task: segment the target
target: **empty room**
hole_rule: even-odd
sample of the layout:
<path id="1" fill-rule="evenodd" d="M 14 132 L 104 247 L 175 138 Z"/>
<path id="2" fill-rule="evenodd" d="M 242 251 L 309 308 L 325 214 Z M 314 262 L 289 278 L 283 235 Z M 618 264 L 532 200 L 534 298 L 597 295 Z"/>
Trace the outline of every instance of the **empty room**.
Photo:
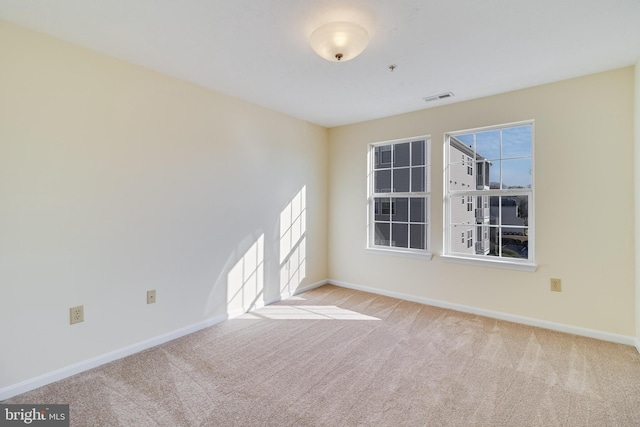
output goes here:
<path id="1" fill-rule="evenodd" d="M 1 0 L 0 15 L 0 425 L 151 426 L 640 426 L 640 18 L 638 0 L 485 1 L 407 0 L 78 1 Z"/>

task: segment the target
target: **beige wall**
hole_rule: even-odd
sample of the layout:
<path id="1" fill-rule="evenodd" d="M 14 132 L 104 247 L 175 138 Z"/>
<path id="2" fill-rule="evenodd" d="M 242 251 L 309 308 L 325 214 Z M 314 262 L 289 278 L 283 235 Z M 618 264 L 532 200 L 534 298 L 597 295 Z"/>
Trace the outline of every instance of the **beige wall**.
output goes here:
<path id="1" fill-rule="evenodd" d="M 634 68 L 630 67 L 495 96 L 337 128 L 330 129 L 329 278 L 338 282 L 487 310 L 631 337 L 635 336 L 634 280 L 633 109 Z M 535 118 L 535 185 L 536 257 L 538 268 L 534 273 L 448 263 L 439 258 L 443 245 L 443 136 L 444 132 L 520 121 Z M 435 255 L 431 261 L 376 254 L 366 251 L 366 157 L 368 143 L 425 134 L 432 135 L 432 177 L 431 246 Z M 563 293 L 549 292 L 550 277 L 562 278 Z"/>
<path id="2" fill-rule="evenodd" d="M 0 357 L 0 388 L 225 314 L 229 308 L 240 309 L 252 301 L 277 298 L 280 291 L 280 213 L 303 187 L 306 191 L 306 275 L 300 287 L 326 279 L 326 230 L 328 133 L 325 129 L 132 65 L 0 21 L 0 323 L 3 327 Z M 86 322 L 70 327 L 68 308 L 84 304 Z M 146 289 L 157 289 L 157 304 L 146 306 Z M 245 284 L 253 286 L 238 297 L 227 292 Z M 262 294 L 255 290 L 256 284 L 264 287 Z"/>

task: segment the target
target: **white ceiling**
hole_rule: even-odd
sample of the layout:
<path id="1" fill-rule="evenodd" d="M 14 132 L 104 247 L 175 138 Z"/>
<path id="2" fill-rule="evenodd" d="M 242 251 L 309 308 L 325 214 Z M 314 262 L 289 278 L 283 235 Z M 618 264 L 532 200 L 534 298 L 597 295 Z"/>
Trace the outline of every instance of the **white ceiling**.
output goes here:
<path id="1" fill-rule="evenodd" d="M 234 0 L 0 0 L 0 18 L 275 110 L 328 127 L 357 122 L 485 96 L 635 64 L 640 58 L 640 0 Z M 308 37 L 317 26 L 334 20 L 353 20 L 366 28 L 371 35 L 370 45 L 359 57 L 344 63 L 329 62 L 317 56 L 308 45 Z M 421 98 L 447 91 L 454 92 L 455 98 L 428 104 Z M 392 73 L 387 66 L 392 64 L 398 65 Z"/>

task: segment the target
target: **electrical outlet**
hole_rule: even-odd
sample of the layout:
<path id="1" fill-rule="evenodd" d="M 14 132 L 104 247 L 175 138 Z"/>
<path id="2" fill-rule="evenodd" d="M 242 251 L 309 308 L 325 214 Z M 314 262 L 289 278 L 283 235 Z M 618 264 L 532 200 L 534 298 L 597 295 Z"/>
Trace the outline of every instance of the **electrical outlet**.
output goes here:
<path id="1" fill-rule="evenodd" d="M 551 278 L 550 281 L 550 287 L 551 291 L 557 292 L 561 292 L 562 290 L 561 283 L 561 279 L 557 278 Z"/>
<path id="2" fill-rule="evenodd" d="M 156 302 L 156 290 L 148 290 L 147 293 L 147 304 L 151 304 Z"/>
<path id="3" fill-rule="evenodd" d="M 83 307 L 82 305 L 70 308 L 70 324 L 74 324 L 79 323 L 84 321 L 84 316 Z"/>

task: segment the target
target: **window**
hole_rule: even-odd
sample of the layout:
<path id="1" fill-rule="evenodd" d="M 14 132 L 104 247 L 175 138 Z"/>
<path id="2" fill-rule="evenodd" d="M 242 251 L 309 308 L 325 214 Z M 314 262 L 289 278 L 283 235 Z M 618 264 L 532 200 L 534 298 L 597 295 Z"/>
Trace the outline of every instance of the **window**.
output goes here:
<path id="1" fill-rule="evenodd" d="M 428 213 L 429 206 L 430 142 L 428 136 L 371 144 L 369 152 L 369 226 L 368 247 L 374 249 L 382 249 L 405 253 L 428 254 L 428 234 L 429 230 Z"/>
<path id="2" fill-rule="evenodd" d="M 531 270 L 535 268 L 534 260 L 533 181 L 534 160 L 533 153 L 533 121 L 449 133 L 445 135 L 445 160 L 446 170 L 445 201 L 445 240 L 444 257 L 483 263 L 488 261 L 497 265 Z M 460 197 L 463 201 L 462 207 L 457 201 Z M 462 243 L 458 236 L 463 235 Z"/>

